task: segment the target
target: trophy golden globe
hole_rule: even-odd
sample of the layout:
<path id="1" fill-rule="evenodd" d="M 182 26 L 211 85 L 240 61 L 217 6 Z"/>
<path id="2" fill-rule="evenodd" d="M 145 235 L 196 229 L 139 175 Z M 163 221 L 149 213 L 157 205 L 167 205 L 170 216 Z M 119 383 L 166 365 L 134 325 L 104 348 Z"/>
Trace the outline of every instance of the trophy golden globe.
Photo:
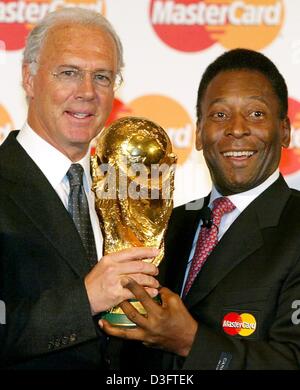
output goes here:
<path id="1" fill-rule="evenodd" d="M 136 117 L 124 117 L 115 121 L 107 128 L 102 131 L 98 137 L 95 154 L 92 158 L 93 189 L 95 193 L 97 211 L 104 240 L 104 255 L 132 247 L 155 247 L 160 249 L 159 255 L 152 259 L 144 259 L 158 266 L 164 255 L 164 237 L 173 206 L 174 179 L 176 158 L 172 151 L 172 146 L 168 136 L 162 127 L 147 119 Z M 115 326 L 132 327 L 137 326 L 128 319 L 120 307 L 116 306 L 101 316 Z M 131 304 L 142 314 L 146 314 L 145 309 L 138 300 L 130 300 Z"/>

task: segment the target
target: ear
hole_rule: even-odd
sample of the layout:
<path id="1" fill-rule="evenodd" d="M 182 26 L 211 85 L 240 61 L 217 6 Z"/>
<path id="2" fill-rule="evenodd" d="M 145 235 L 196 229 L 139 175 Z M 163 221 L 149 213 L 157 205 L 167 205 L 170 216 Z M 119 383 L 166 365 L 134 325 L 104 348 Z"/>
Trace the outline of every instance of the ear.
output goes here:
<path id="1" fill-rule="evenodd" d="M 286 148 L 289 146 L 290 142 L 290 134 L 291 130 L 290 121 L 288 117 L 286 117 L 286 118 L 282 120 L 281 127 L 281 146 L 285 148 Z"/>
<path id="2" fill-rule="evenodd" d="M 200 151 L 203 149 L 202 144 L 202 129 L 201 120 L 198 120 L 196 126 L 196 148 L 199 152 Z"/>
<path id="3" fill-rule="evenodd" d="M 27 97 L 33 97 L 34 95 L 34 87 L 33 89 L 34 83 L 34 76 L 31 74 L 30 69 L 30 64 L 24 64 L 22 67 L 22 79 L 23 87 L 26 93 Z"/>

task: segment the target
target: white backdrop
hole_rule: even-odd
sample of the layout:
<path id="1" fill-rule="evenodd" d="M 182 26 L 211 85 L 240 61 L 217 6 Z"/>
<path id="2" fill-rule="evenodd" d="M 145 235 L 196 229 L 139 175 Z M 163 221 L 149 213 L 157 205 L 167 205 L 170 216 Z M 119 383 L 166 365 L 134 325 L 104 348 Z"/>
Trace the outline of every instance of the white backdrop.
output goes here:
<path id="1" fill-rule="evenodd" d="M 22 126 L 26 117 L 27 108 L 21 85 L 21 61 L 24 38 L 33 25 L 49 7 L 55 8 L 59 5 L 78 5 L 92 7 L 105 14 L 115 27 L 123 42 L 126 66 L 123 72 L 125 83 L 116 95 L 115 108 L 111 119 L 124 115 L 137 115 L 146 116 L 162 125 L 168 132 L 179 158 L 176 179 L 175 204 L 180 204 L 208 193 L 210 189 L 210 178 L 201 153 L 195 151 L 194 146 L 195 102 L 199 80 L 206 66 L 225 50 L 239 46 L 260 50 L 274 61 L 285 78 L 288 86 L 291 105 L 290 112 L 293 128 L 293 135 L 291 147 L 283 156 L 281 168 L 291 186 L 300 188 L 300 80 L 299 76 L 300 62 L 300 0 L 248 0 L 240 1 L 218 0 L 81 0 L 79 2 L 63 0 L 55 1 L 38 0 L 10 1 L 0 1 L 0 64 L 1 76 L 0 99 L 0 143 L 10 130 Z"/>

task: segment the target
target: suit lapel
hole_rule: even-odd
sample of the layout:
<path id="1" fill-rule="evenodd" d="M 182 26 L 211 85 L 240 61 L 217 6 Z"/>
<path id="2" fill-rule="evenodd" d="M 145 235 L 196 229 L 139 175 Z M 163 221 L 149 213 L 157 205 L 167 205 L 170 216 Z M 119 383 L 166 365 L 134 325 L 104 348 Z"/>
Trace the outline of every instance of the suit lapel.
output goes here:
<path id="1" fill-rule="evenodd" d="M 9 194 L 17 206 L 30 218 L 32 222 L 40 231 L 43 235 L 56 249 L 63 258 L 79 276 L 83 276 L 89 271 L 89 267 L 81 240 L 73 222 L 67 211 L 53 188 L 40 170 L 15 139 L 17 132 L 13 132 L 8 138 L 2 146 L 1 150 L 0 169 L 1 174 L 7 181 L 10 189 Z"/>
<path id="2" fill-rule="evenodd" d="M 236 220 L 226 233 L 208 258 L 203 268 L 199 273 L 186 297 L 186 303 L 188 307 L 192 306 L 196 302 L 205 298 L 209 293 L 228 273 L 242 261 L 262 245 L 262 239 L 260 231 L 257 226 L 256 215 L 248 215 L 249 213 L 239 216 L 239 221 Z"/>
<path id="3" fill-rule="evenodd" d="M 290 194 L 290 191 L 281 176 L 279 179 L 245 209 L 235 221 L 224 235 L 217 246 L 208 258 L 203 268 L 199 273 L 186 297 L 185 302 L 188 308 L 196 303 L 205 298 L 220 281 L 234 268 L 241 262 L 263 245 L 262 229 L 278 224 L 280 216 Z"/>

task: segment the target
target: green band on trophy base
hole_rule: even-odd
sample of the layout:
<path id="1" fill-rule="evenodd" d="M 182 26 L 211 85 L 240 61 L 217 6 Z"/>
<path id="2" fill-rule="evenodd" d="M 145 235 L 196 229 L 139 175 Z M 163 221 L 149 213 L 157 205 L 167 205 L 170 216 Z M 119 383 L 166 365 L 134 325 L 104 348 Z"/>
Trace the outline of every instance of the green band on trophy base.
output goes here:
<path id="1" fill-rule="evenodd" d="M 136 327 L 136 324 L 129 320 L 128 318 L 123 311 L 118 305 L 117 307 L 113 308 L 109 311 L 104 313 L 101 315 L 101 319 L 105 319 L 106 320 L 112 325 L 118 327 Z M 146 315 L 146 312 L 144 308 L 141 303 L 137 300 L 133 299 L 129 300 L 129 301 L 136 309 L 140 314 L 145 315 Z M 161 300 L 159 294 L 158 296 L 153 299 L 158 303 L 161 304 Z"/>
<path id="2" fill-rule="evenodd" d="M 101 317 L 101 318 L 106 320 L 112 325 L 118 327 L 136 327 L 136 324 L 130 321 L 125 314 L 119 314 L 111 312 L 105 312 Z"/>

